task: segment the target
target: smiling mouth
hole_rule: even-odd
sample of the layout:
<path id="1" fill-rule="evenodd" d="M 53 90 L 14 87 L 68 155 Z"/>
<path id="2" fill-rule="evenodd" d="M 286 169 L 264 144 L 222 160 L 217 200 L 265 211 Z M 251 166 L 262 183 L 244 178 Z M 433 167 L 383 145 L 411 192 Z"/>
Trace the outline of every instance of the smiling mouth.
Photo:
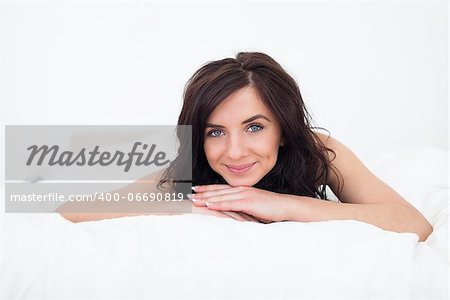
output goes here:
<path id="1" fill-rule="evenodd" d="M 248 171 L 252 168 L 255 163 L 248 163 L 250 164 L 234 165 L 226 165 L 227 169 L 233 173 L 239 174 L 244 173 Z"/>

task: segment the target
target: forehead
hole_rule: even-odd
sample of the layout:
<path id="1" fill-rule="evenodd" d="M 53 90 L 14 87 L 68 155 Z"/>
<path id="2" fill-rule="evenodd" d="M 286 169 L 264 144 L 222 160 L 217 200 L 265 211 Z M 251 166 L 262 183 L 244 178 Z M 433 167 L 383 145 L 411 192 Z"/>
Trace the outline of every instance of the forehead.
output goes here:
<path id="1" fill-rule="evenodd" d="M 264 103 L 255 89 L 251 87 L 245 87 L 235 92 L 222 101 L 213 111 L 208 118 L 208 122 L 219 123 L 219 122 L 226 123 L 241 122 L 249 117 L 261 113 L 273 120 L 274 116 Z"/>

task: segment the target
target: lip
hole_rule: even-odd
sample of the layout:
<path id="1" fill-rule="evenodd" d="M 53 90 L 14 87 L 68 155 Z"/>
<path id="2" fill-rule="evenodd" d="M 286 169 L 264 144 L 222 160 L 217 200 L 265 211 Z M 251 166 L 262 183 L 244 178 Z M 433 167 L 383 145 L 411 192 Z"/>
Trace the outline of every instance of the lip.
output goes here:
<path id="1" fill-rule="evenodd" d="M 251 169 L 255 163 L 255 162 L 253 163 L 237 165 L 226 165 L 227 169 L 233 173 L 235 173 L 239 174 L 244 173 Z"/>

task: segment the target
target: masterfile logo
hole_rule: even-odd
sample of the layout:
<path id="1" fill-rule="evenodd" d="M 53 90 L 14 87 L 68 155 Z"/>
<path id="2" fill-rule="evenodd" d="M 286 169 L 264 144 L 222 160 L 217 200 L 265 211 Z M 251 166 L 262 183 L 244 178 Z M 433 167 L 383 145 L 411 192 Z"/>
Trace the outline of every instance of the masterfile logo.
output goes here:
<path id="1" fill-rule="evenodd" d="M 103 126 L 72 126 L 66 125 L 52 126 L 6 125 L 6 180 L 21 180 L 25 181 L 52 180 L 136 180 L 145 175 L 168 167 L 177 157 L 179 145 L 179 136 L 186 136 L 181 140 L 189 142 L 191 135 L 191 125 L 180 126 L 166 125 L 138 126 L 119 126 L 115 125 Z M 177 180 L 190 180 L 191 164 L 185 164 L 189 169 L 184 172 L 188 178 L 180 178 Z"/>
<path id="2" fill-rule="evenodd" d="M 156 144 L 149 145 L 139 142 L 135 142 L 130 152 L 126 153 L 119 151 L 112 153 L 108 151 L 100 152 L 100 146 L 96 145 L 92 151 L 89 151 L 83 148 L 77 153 L 70 151 L 60 151 L 60 147 L 56 145 L 50 147 L 47 145 L 38 146 L 34 144 L 26 149 L 30 151 L 30 155 L 26 163 L 27 166 L 32 165 L 36 157 L 36 165 L 41 166 L 46 159 L 49 166 L 57 165 L 64 166 L 73 166 L 71 165 L 84 166 L 86 165 L 91 166 L 98 164 L 102 166 L 108 166 L 115 163 L 118 166 L 124 166 L 124 171 L 128 172 L 133 164 L 133 162 L 138 166 L 144 165 L 147 166 L 154 164 L 157 166 L 163 166 L 168 164 L 171 160 L 165 160 L 166 154 L 164 151 L 158 151 L 153 159 L 152 157 L 156 147 Z M 138 151 L 139 147 L 142 147 L 142 152 Z M 150 149 L 145 152 L 144 151 L 148 148 Z"/>
<path id="3" fill-rule="evenodd" d="M 186 201 L 186 194 L 191 192 L 192 171 L 191 138 L 191 125 L 175 126 L 163 125 L 141 126 L 72 126 L 68 125 L 52 126 L 6 125 L 5 130 L 6 159 L 5 186 L 5 212 L 11 213 L 18 212 L 53 212 L 57 211 L 87 213 L 175 213 L 192 211 L 190 201 Z M 172 172 L 165 177 L 161 176 L 173 162 L 178 172 Z M 186 161 L 180 162 L 178 155 L 181 146 L 186 151 Z M 131 184 L 133 188 L 124 188 Z"/>

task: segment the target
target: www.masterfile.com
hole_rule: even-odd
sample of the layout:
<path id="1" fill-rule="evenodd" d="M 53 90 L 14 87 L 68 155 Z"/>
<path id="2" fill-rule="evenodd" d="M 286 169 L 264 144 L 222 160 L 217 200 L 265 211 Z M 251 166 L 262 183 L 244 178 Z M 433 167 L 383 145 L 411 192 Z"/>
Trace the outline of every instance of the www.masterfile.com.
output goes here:
<path id="1" fill-rule="evenodd" d="M 183 193 L 164 193 L 160 192 L 156 193 L 129 193 L 125 194 L 110 192 L 97 192 L 90 194 L 65 194 L 53 192 L 44 194 L 37 193 L 23 194 L 11 194 L 9 198 L 10 202 L 68 202 L 66 201 L 75 202 L 73 201 L 81 202 L 91 202 L 95 201 L 106 202 L 114 202 L 121 201 L 151 202 L 158 201 L 156 202 L 169 201 L 183 201 Z"/>

